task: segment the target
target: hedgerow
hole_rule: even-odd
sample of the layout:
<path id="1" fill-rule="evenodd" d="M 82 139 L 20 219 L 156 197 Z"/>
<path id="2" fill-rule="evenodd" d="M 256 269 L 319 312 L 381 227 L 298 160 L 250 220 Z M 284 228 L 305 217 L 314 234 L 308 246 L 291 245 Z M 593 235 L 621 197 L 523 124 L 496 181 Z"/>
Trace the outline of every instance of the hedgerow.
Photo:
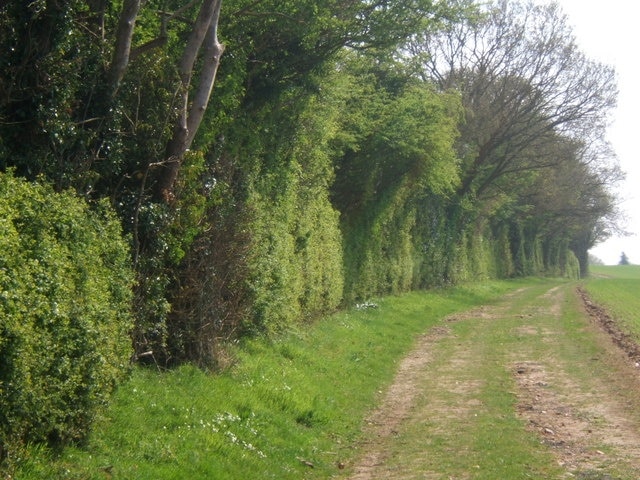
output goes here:
<path id="1" fill-rule="evenodd" d="M 85 437 L 99 408 L 105 405 L 119 381 L 126 375 L 131 353 L 131 297 L 132 277 L 127 243 L 115 218 L 104 203 L 90 209 L 87 203 L 70 192 L 55 193 L 51 187 L 17 179 L 10 173 L 0 174 L 0 460 L 10 463 L 21 445 L 32 442 L 43 442 L 52 446 L 59 446 Z"/>

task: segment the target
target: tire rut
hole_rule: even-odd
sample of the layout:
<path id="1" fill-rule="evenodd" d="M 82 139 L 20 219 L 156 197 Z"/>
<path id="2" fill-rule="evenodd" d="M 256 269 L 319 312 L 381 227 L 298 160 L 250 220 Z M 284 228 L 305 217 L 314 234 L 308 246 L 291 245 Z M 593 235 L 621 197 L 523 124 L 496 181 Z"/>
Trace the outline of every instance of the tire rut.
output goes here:
<path id="1" fill-rule="evenodd" d="M 401 424 L 409 418 L 409 413 L 415 404 L 416 398 L 420 391 L 418 380 L 420 373 L 426 369 L 431 360 L 431 346 L 442 338 L 450 334 L 450 329 L 442 326 L 436 326 L 420 337 L 414 350 L 402 361 L 392 384 L 388 389 L 381 404 L 366 420 L 366 437 L 370 439 L 364 446 L 365 453 L 359 461 L 355 468 L 355 472 L 350 478 L 354 480 L 363 480 L 377 478 L 376 473 L 386 459 L 386 452 L 384 448 L 384 441 L 396 435 Z"/>

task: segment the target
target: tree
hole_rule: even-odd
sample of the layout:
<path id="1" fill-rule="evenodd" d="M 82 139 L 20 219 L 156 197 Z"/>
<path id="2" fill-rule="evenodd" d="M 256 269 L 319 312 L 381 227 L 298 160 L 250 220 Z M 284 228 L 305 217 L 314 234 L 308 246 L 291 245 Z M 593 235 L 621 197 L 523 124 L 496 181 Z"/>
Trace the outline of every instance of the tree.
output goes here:
<path id="1" fill-rule="evenodd" d="M 345 284 L 360 285 L 359 293 L 397 291 L 469 278 L 466 265 L 488 265 L 486 241 L 496 230 L 504 254 L 542 243 L 584 248 L 607 233 L 610 225 L 593 216 L 607 211 L 608 194 L 599 183 L 608 175 L 593 147 L 601 148 L 601 127 L 615 95 L 611 69 L 586 60 L 575 47 L 557 10 L 501 1 L 478 13 L 473 1 L 437 2 L 430 0 L 256 0 L 123 0 L 112 5 L 104 0 L 29 1 L 0 4 L 0 168 L 15 166 L 19 176 L 48 178 L 59 190 L 71 186 L 90 200 L 109 198 L 130 237 L 137 276 L 134 339 L 138 353 L 170 347 L 173 358 L 196 360 L 211 349 L 201 332 L 216 340 L 228 332 L 267 330 L 337 306 Z M 565 192 L 571 174 L 583 184 Z M 376 261 L 384 262 L 384 276 L 377 272 Z M 502 272 L 515 272 L 510 258 Z"/>
<path id="2" fill-rule="evenodd" d="M 622 252 L 621 255 L 618 265 L 629 265 L 630 263 L 628 258 L 625 252 Z"/>
<path id="3" fill-rule="evenodd" d="M 177 109 L 178 113 L 172 136 L 168 142 L 155 188 L 155 198 L 170 203 L 174 196 L 174 188 L 185 153 L 191 146 L 200 126 L 207 108 L 224 48 L 218 39 L 218 25 L 222 0 L 204 0 L 177 65 L 180 81 Z M 201 53 L 202 63 L 197 83 L 191 92 L 191 87 L 195 73 L 196 60 Z"/>
<path id="4" fill-rule="evenodd" d="M 609 112 L 615 104 L 617 92 L 614 69 L 588 59 L 577 47 L 565 17 L 555 3 L 544 5 L 507 0 L 499 0 L 486 6 L 479 15 L 465 22 L 453 22 L 443 31 L 416 36 L 409 49 L 424 78 L 432 80 L 443 89 L 455 88 L 461 92 L 465 114 L 457 151 L 461 159 L 461 179 L 458 196 L 462 204 L 473 205 L 470 218 L 499 214 L 518 225 L 512 247 L 517 250 L 522 234 L 530 255 L 538 255 L 533 245 L 568 244 L 577 255 L 584 275 L 588 269 L 587 251 L 608 232 L 615 211 L 613 197 L 605 185 L 619 176 L 614 157 L 607 149 L 604 138 Z"/>
<path id="5" fill-rule="evenodd" d="M 199 271 L 221 274 L 208 266 L 188 272 L 189 265 L 204 266 L 211 250 L 240 253 L 231 261 L 219 261 L 225 271 L 250 272 L 251 278 L 238 278 L 232 283 L 254 294 L 250 299 L 264 324 L 273 321 L 270 312 L 288 319 L 316 311 L 339 300 L 336 260 L 342 253 L 337 245 L 329 261 L 321 258 L 322 237 L 339 246 L 338 216 L 327 198 L 334 171 L 328 154 L 336 121 L 333 113 L 322 119 L 313 112 L 334 111 L 326 104 L 310 109 L 319 102 L 337 102 L 340 95 L 330 96 L 338 53 L 346 49 L 389 57 L 414 32 L 453 12 L 446 3 L 429 0 L 302 0 L 294 3 L 271 0 L 123 0 L 112 5 L 104 0 L 39 0 L 31 2 L 2 2 L 0 10 L 0 124 L 0 169 L 15 166 L 18 174 L 33 179 L 42 175 L 61 189 L 72 187 L 91 200 L 108 198 L 120 214 L 125 229 L 131 234 L 134 265 L 138 275 L 134 340 L 140 352 L 166 344 L 169 299 L 191 319 L 193 303 L 180 295 L 197 288 L 183 288 L 182 280 L 196 278 Z M 405 163 L 418 165 L 406 147 Z M 314 212 L 315 224 L 297 210 Z M 211 225 L 220 226 L 220 235 L 210 235 Z M 190 325 L 207 324 L 200 316 Z M 321 269 L 330 264 L 333 273 Z M 396 143 L 403 139 L 395 131 Z M 235 297 L 221 291 L 221 297 Z"/>
<path id="6" fill-rule="evenodd" d="M 480 17 L 471 21 L 454 23 L 444 32 L 417 37 L 409 50 L 418 59 L 422 59 L 423 75 L 444 89 L 453 88 L 460 90 L 466 110 L 466 120 L 461 126 L 459 152 L 464 162 L 460 194 L 489 197 L 500 187 L 492 188 L 504 176 L 517 176 L 527 171 L 545 168 L 555 163 L 554 159 L 539 153 L 545 151 L 545 145 L 557 135 L 580 139 L 602 137 L 610 109 L 615 105 L 616 96 L 615 75 L 613 69 L 589 60 L 578 49 L 566 21 L 557 4 L 543 6 L 515 1 L 501 0 L 489 5 Z"/>
<path id="7" fill-rule="evenodd" d="M 340 66 L 341 72 L 351 76 L 351 86 L 345 90 L 346 105 L 340 118 L 339 135 L 334 139 L 336 177 L 332 189 L 332 203 L 340 211 L 345 250 L 346 299 L 363 300 L 374 294 L 396 292 L 434 283 L 420 266 L 424 257 L 430 256 L 436 264 L 456 247 L 454 240 L 444 245 L 427 236 L 444 238 L 445 234 L 433 231 L 443 226 L 435 217 L 448 214 L 439 208 L 446 202 L 440 201 L 454 194 L 459 182 L 458 165 L 454 147 L 461 110 L 458 95 L 453 92 L 442 93 L 435 90 L 431 84 L 406 74 L 405 65 L 364 54 L 346 55 Z M 431 214 L 431 221 L 420 221 Z"/>

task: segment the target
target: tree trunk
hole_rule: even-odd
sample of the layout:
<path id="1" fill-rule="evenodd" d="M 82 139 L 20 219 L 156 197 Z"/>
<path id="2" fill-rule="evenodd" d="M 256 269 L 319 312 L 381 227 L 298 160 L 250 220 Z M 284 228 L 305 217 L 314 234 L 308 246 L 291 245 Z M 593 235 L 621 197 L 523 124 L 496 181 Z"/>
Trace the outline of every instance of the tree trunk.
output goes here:
<path id="1" fill-rule="evenodd" d="M 164 160 L 160 168 L 154 193 L 156 200 L 171 203 L 174 198 L 174 188 L 185 153 L 190 147 L 201 123 L 209 101 L 224 47 L 218 42 L 217 31 L 222 0 L 205 0 L 202 6 L 190 37 L 178 65 L 181 82 L 181 106 L 172 137 L 167 144 Z M 198 83 L 193 94 L 193 100 L 189 95 L 195 62 L 201 50 L 204 60 Z"/>
<path id="2" fill-rule="evenodd" d="M 124 0 L 121 13 L 119 20 L 113 57 L 109 74 L 109 83 L 110 93 L 113 97 L 117 91 L 128 66 L 129 62 L 133 34 L 136 20 L 141 4 L 141 0 Z"/>
<path id="3" fill-rule="evenodd" d="M 580 251 L 575 253 L 578 259 L 580 268 L 580 278 L 589 278 L 589 264 L 588 251 Z"/>

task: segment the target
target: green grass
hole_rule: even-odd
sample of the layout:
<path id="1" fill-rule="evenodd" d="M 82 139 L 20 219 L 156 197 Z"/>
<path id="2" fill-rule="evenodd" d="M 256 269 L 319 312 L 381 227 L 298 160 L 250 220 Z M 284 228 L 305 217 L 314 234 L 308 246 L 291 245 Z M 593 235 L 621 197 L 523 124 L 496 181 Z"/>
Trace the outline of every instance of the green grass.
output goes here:
<path id="1" fill-rule="evenodd" d="M 630 265 L 626 266 L 604 266 L 592 267 L 592 277 L 585 283 L 585 287 L 592 299 L 597 303 L 605 307 L 623 329 L 632 335 L 635 339 L 640 341 L 640 266 Z"/>
<path id="2" fill-rule="evenodd" d="M 289 332 L 274 340 L 253 339 L 236 346 L 233 353 L 237 361 L 234 367 L 222 374 L 208 374 L 189 366 L 163 373 L 141 368 L 134 369 L 131 379 L 121 386 L 111 407 L 96 423 L 86 445 L 67 449 L 56 455 L 39 447 L 27 448 L 15 462 L 19 468 L 12 474 L 15 479 L 65 478 L 72 479 L 224 479 L 271 478 L 280 479 L 325 478 L 336 474 L 338 462 L 347 460 L 354 454 L 352 446 L 359 437 L 364 416 L 374 405 L 378 394 L 391 380 L 399 360 L 407 353 L 417 336 L 448 314 L 491 301 L 524 283 L 514 282 L 490 282 L 425 293 L 415 293 L 378 300 L 379 307 L 344 312 Z"/>
<path id="3" fill-rule="evenodd" d="M 543 316 L 537 320 L 538 335 L 513 335 L 522 323 L 521 309 L 547 301 L 540 295 L 555 285 L 572 286 L 561 282 L 531 279 L 505 282 L 491 282 L 375 300 L 379 308 L 353 309 L 292 330 L 273 340 L 251 339 L 233 347 L 234 366 L 222 374 L 209 374 L 187 365 L 165 373 L 135 367 L 131 379 L 121 386 L 112 405 L 96 423 L 87 443 L 55 454 L 39 446 L 27 447 L 13 463 L 19 467 L 11 473 L 13 479 L 230 479 L 316 479 L 336 477 L 349 473 L 338 468 L 338 463 L 352 464 L 362 433 L 363 421 L 395 374 L 399 360 L 410 350 L 417 336 L 442 320 L 448 314 L 482 304 L 505 303 L 511 311 L 498 322 L 490 318 L 446 323 L 454 332 L 438 342 L 433 353 L 433 385 L 425 381 L 421 403 L 425 417 L 404 424 L 391 465 L 416 462 L 416 479 L 426 467 L 435 472 L 449 472 L 458 478 L 491 479 L 559 478 L 562 474 L 546 448 L 515 413 L 516 388 L 510 366 L 517 360 L 563 358 L 563 362 L 549 361 L 548 367 L 562 364 L 576 381 L 587 382 L 596 372 L 597 345 L 588 336 L 577 304 L 565 304 L 563 320 Z M 630 319 L 640 306 L 635 297 L 640 280 L 626 267 L 605 267 L 585 285 L 603 301 L 617 306 Z M 445 428 L 438 427 L 425 434 L 425 425 L 435 421 L 429 392 L 444 396 L 438 400 L 445 406 L 454 405 L 460 393 L 442 387 L 442 382 L 456 373 L 456 355 L 466 352 L 475 360 L 458 370 L 461 383 L 483 379 L 462 405 L 478 405 L 469 415 L 449 418 Z M 525 287 L 517 296 L 504 300 L 502 294 Z M 543 335 L 543 331 L 563 328 L 563 335 Z"/>
<path id="4" fill-rule="evenodd" d="M 640 265 L 629 265 L 607 266 L 591 265 L 589 268 L 593 277 L 601 277 L 621 279 L 636 279 L 640 280 Z"/>

